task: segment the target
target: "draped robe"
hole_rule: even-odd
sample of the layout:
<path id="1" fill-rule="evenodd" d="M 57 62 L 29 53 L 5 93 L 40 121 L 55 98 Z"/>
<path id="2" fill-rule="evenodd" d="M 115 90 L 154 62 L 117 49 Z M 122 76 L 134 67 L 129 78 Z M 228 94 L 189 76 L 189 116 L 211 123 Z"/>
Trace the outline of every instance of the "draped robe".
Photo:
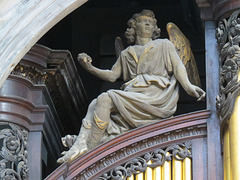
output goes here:
<path id="1" fill-rule="evenodd" d="M 173 58 L 181 63 L 182 63 L 177 53 L 173 44 L 168 39 L 159 39 L 152 41 L 143 46 L 144 50 L 140 56 L 138 57 L 135 51 L 134 46 L 130 46 L 122 51 L 118 61 L 120 61 L 124 82 L 127 82 L 122 86 L 122 90 L 111 90 L 107 91 L 115 106 L 115 110 L 110 115 L 111 119 L 102 140 L 102 142 L 106 141 L 114 137 L 137 127 L 162 120 L 162 119 L 170 117 L 175 113 L 179 96 L 177 80 L 174 75 L 174 67 L 172 62 Z"/>

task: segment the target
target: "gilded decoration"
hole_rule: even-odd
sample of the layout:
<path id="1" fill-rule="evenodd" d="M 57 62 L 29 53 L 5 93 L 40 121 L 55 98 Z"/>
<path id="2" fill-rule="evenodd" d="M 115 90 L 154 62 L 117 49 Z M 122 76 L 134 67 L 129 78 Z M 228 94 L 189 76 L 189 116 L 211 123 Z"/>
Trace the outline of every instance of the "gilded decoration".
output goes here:
<path id="1" fill-rule="evenodd" d="M 28 178 L 28 172 L 29 170 L 27 164 L 27 142 L 28 132 L 24 129 L 23 129 L 16 125 L 9 123 L 0 123 L 0 142 L 2 146 L 0 153 L 0 179 L 22 180 L 27 180 Z"/>
<path id="2" fill-rule="evenodd" d="M 240 49 L 239 45 L 240 41 L 240 19 L 239 17 L 240 11 L 236 11 L 231 15 L 229 19 L 224 19 L 220 20 L 216 29 L 216 37 L 220 54 L 220 60 L 219 58 L 220 68 L 220 93 L 217 97 L 217 108 L 219 112 L 220 119 L 221 125 L 225 124 L 232 114 L 234 105 L 236 99 L 240 94 L 240 84 L 238 76 L 239 72 L 240 60 Z"/>
<path id="3" fill-rule="evenodd" d="M 11 74 L 19 76 L 25 78 L 29 80 L 34 84 L 44 84 L 46 80 L 47 76 L 48 75 L 44 72 L 39 71 L 38 69 L 34 67 L 29 65 L 25 65 L 25 64 L 23 65 L 19 63 L 14 69 L 11 73 Z"/>

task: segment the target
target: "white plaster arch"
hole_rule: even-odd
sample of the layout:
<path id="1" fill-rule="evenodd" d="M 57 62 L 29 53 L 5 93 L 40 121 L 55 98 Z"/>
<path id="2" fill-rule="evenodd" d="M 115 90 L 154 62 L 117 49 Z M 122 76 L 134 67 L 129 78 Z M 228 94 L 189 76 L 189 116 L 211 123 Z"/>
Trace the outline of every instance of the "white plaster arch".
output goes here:
<path id="1" fill-rule="evenodd" d="M 38 40 L 52 27 L 66 16 L 89 0 L 10 0 L 1 0 L 0 3 L 0 88 L 10 73 L 18 63 L 21 59 Z"/>

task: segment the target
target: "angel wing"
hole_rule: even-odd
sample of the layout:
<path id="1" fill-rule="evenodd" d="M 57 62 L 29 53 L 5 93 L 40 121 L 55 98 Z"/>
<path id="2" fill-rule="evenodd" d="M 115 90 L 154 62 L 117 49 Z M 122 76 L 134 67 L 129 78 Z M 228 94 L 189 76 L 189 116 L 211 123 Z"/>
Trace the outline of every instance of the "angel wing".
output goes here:
<path id="1" fill-rule="evenodd" d="M 198 86 L 199 87 L 201 87 L 201 84 L 197 67 L 194 56 L 191 49 L 191 45 L 189 41 L 177 26 L 173 23 L 168 23 L 166 28 L 169 36 L 170 41 L 173 43 L 177 51 L 179 56 L 186 68 L 189 79 L 191 83 Z"/>
<path id="2" fill-rule="evenodd" d="M 115 47 L 116 57 L 118 58 L 120 55 L 122 50 L 124 50 L 124 48 L 122 40 L 120 37 L 116 37 L 115 40 Z"/>

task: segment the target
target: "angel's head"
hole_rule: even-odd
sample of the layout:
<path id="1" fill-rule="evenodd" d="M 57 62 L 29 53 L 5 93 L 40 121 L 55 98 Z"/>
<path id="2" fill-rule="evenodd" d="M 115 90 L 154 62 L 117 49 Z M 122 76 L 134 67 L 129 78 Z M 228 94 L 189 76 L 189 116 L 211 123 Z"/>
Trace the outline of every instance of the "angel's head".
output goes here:
<path id="1" fill-rule="evenodd" d="M 149 37 L 153 39 L 153 40 L 158 38 L 160 35 L 161 30 L 159 29 L 157 25 L 157 21 L 154 14 L 151 10 L 143 10 L 139 13 L 134 14 L 130 20 L 128 22 L 128 27 L 125 33 L 125 35 L 129 44 L 134 43 L 136 39 L 136 36 Z"/>

